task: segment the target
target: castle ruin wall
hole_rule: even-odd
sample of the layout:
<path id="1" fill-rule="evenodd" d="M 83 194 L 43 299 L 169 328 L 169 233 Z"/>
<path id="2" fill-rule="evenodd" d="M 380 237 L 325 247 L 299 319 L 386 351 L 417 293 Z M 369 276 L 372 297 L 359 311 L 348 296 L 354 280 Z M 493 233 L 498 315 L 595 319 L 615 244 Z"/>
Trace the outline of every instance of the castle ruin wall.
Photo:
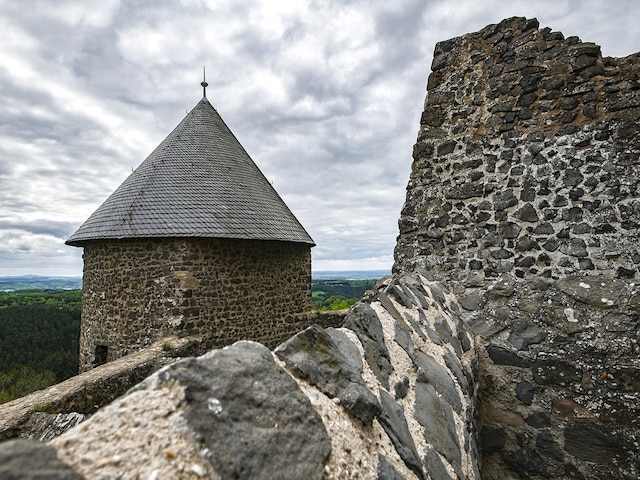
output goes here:
<path id="1" fill-rule="evenodd" d="M 495 278 L 506 272 L 518 277 L 533 276 L 556 278 L 578 271 L 632 278 L 640 266 L 640 245 L 637 240 L 640 226 L 640 82 L 640 63 L 638 53 L 622 59 L 602 57 L 599 46 L 540 27 L 536 19 L 515 18 L 436 45 L 428 87 L 405 204 L 399 221 L 400 235 L 395 252 L 396 270 L 422 266 L 439 278 L 460 282 L 470 277 Z"/>
<path id="2" fill-rule="evenodd" d="M 400 234 L 395 252 L 395 272 L 425 270 L 430 278 L 439 280 L 457 295 L 464 324 L 477 335 L 481 405 L 478 420 L 482 478 L 573 478 L 577 479 L 636 478 L 640 475 L 640 328 L 638 272 L 640 261 L 640 54 L 619 58 L 602 57 L 599 46 L 543 28 L 534 19 L 512 18 L 470 34 L 437 43 L 406 197 L 399 224 Z"/>

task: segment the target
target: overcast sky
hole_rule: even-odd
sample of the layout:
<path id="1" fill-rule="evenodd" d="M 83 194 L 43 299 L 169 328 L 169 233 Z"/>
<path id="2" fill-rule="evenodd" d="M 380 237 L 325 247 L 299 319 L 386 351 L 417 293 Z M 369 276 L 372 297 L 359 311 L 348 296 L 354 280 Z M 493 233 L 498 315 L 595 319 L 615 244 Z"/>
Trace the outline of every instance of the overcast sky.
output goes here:
<path id="1" fill-rule="evenodd" d="M 151 152 L 201 99 L 202 66 L 207 66 L 208 98 L 317 244 L 313 251 L 313 270 L 391 269 L 398 219 L 402 206 L 435 42 L 477 30 L 511 16 L 537 17 L 542 26 L 600 44 L 604 55 L 621 57 L 640 50 L 640 3 L 636 1 L 506 0 L 314 0 L 183 0 L 89 1 L 79 0 L 0 0 L 0 275 L 30 274 L 80 276 L 82 272 L 81 248 L 65 246 L 64 241 Z"/>

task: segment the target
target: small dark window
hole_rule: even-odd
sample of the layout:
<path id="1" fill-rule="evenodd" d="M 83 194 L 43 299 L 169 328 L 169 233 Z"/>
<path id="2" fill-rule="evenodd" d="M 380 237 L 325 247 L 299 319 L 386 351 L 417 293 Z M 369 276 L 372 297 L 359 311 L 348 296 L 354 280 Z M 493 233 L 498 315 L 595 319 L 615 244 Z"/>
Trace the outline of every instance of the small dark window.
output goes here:
<path id="1" fill-rule="evenodd" d="M 98 366 L 106 363 L 108 354 L 108 345 L 95 345 L 94 366 Z"/>

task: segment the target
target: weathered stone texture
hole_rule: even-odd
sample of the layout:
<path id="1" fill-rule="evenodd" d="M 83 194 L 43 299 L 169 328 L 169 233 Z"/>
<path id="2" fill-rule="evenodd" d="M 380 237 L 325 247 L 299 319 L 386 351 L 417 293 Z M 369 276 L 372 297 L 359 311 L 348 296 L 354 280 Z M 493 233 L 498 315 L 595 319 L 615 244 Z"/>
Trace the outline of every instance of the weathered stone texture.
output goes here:
<path id="1" fill-rule="evenodd" d="M 0 451 L 0 477 L 4 480 L 39 480 L 43 479 L 58 480 L 83 480 L 83 476 L 75 472 L 66 464 L 59 459 L 54 449 L 39 442 L 23 440 L 12 440 L 2 444 Z"/>
<path id="2" fill-rule="evenodd" d="M 558 280 L 501 278 L 497 283 L 513 283 L 514 287 L 508 296 L 490 296 L 483 308 L 465 312 L 463 317 L 469 329 L 478 335 L 482 407 L 478 418 L 484 475 L 488 478 L 512 478 L 516 473 L 547 478 L 569 478 L 597 479 L 604 478 L 637 478 L 640 473 L 638 441 L 640 437 L 640 375 L 638 332 L 640 327 L 637 302 L 638 286 L 632 281 L 584 275 L 577 275 Z"/>
<path id="3" fill-rule="evenodd" d="M 112 401 L 155 371 L 181 357 L 194 355 L 201 350 L 200 342 L 193 338 L 178 338 L 173 336 L 163 338 L 143 350 L 85 372 L 42 390 L 34 392 L 24 397 L 0 405 L 0 441 L 16 437 L 46 441 L 58 435 Z"/>
<path id="4" fill-rule="evenodd" d="M 142 239 L 87 243 L 84 247 L 83 308 L 80 343 L 80 370 L 91 368 L 96 361 L 96 345 L 107 347 L 107 362 L 145 347 L 157 339 L 172 334 L 202 337 L 206 347 L 219 347 L 241 339 L 256 340 L 273 347 L 309 324 L 306 314 L 311 310 L 310 297 L 311 262 L 309 245 L 289 242 L 194 238 L 190 239 Z"/>
<path id="5" fill-rule="evenodd" d="M 632 277 L 640 264 L 640 247 L 636 240 L 640 231 L 640 100 L 640 62 L 637 54 L 622 59 L 602 58 L 599 46 L 539 28 L 536 19 L 512 18 L 474 33 L 437 43 L 406 199 L 399 224 L 400 236 L 395 252 L 395 268 L 410 271 L 414 266 L 426 267 L 434 277 L 460 281 L 477 270 L 489 279 L 509 271 L 519 278 L 532 275 L 554 278 L 580 270 L 611 276 Z"/>

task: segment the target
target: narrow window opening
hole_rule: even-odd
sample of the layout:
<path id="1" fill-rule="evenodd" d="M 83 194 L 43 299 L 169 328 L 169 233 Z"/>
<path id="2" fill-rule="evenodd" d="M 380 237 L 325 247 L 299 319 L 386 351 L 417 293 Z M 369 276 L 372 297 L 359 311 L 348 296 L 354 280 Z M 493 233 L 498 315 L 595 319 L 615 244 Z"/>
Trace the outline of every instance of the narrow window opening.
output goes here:
<path id="1" fill-rule="evenodd" d="M 98 366 L 107 363 L 108 351 L 108 345 L 95 345 L 94 366 Z"/>

